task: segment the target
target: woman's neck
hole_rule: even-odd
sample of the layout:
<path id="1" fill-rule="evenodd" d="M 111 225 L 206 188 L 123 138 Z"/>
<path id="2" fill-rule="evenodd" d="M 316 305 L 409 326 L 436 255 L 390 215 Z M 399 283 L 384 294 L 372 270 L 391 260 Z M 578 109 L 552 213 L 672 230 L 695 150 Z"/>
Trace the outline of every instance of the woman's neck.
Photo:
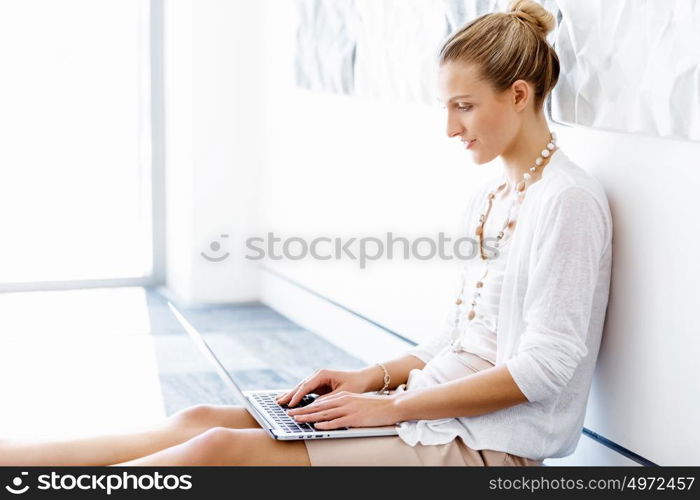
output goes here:
<path id="1" fill-rule="evenodd" d="M 541 178 L 543 168 L 548 163 L 548 159 L 543 159 L 542 165 L 538 166 L 536 172 L 530 172 L 530 168 L 535 165 L 535 160 L 540 157 L 542 151 L 551 140 L 550 130 L 543 114 L 540 119 L 533 125 L 522 127 L 521 132 L 512 143 L 510 147 L 501 155 L 504 171 L 504 176 L 508 183 L 507 187 L 501 194 L 507 196 L 514 191 L 518 182 L 523 181 L 523 173 L 530 173 L 532 177 L 528 184 L 536 182 Z"/>

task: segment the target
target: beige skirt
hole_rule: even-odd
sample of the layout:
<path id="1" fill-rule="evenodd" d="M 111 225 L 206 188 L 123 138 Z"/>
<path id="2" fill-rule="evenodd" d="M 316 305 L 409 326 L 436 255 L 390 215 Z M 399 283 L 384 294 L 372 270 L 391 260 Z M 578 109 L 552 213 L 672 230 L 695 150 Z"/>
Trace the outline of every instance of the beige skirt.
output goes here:
<path id="1" fill-rule="evenodd" d="M 448 443 L 440 445 L 427 445 L 417 444 L 413 447 L 405 443 L 397 436 L 310 440 L 305 441 L 311 466 L 541 466 L 542 463 L 500 451 L 486 450 L 474 450 L 467 446 L 460 437 Z"/>
<path id="2" fill-rule="evenodd" d="M 414 446 L 407 445 L 399 436 L 383 436 L 378 437 L 305 440 L 306 449 L 312 466 L 542 466 L 542 462 L 510 454 L 506 452 L 490 450 L 475 450 L 466 445 L 461 438 L 456 438 L 451 442 L 440 445 L 423 445 L 419 443 Z M 472 354 L 473 358 L 469 365 L 474 373 L 494 365 L 478 356 Z M 396 389 L 401 391 L 406 389 L 405 384 Z"/>

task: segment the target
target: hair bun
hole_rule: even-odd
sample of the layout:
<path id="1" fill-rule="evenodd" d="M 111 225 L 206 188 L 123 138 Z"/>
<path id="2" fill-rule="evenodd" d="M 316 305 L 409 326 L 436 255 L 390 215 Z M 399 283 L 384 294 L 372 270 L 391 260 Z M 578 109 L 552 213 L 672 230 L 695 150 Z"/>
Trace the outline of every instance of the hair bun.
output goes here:
<path id="1" fill-rule="evenodd" d="M 538 3 L 532 0 L 512 0 L 508 6 L 506 13 L 517 17 L 530 24 L 545 38 L 549 32 L 555 28 L 556 23 L 553 15 Z"/>

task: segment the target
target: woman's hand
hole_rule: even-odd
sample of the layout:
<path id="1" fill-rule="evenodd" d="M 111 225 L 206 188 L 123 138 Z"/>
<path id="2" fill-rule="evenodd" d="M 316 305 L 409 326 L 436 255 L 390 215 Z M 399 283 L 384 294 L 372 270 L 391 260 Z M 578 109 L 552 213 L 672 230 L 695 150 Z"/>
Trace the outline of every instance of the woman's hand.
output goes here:
<path id="1" fill-rule="evenodd" d="M 279 405 L 286 405 L 293 408 L 306 394 L 313 393 L 329 396 L 334 395 L 342 391 L 353 393 L 360 393 L 370 390 L 371 380 L 371 373 L 367 369 L 352 371 L 344 371 L 321 369 L 315 372 L 310 376 L 303 380 L 287 393 L 277 398 L 276 401 Z"/>
<path id="2" fill-rule="evenodd" d="M 357 394 L 344 391 L 317 398 L 314 402 L 307 406 L 290 410 L 286 412 L 298 422 L 315 422 L 314 427 L 322 430 L 337 429 L 347 427 L 369 427 L 396 424 L 399 420 L 394 402 L 396 396 Z"/>

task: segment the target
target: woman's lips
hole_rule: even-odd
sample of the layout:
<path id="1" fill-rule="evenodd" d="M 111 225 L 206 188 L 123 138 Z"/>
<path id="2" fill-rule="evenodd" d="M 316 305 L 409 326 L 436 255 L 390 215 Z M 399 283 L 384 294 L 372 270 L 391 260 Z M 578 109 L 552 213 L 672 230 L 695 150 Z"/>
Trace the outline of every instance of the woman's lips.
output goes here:
<path id="1" fill-rule="evenodd" d="M 465 149 L 469 149 L 473 146 L 476 141 L 477 140 L 473 140 L 469 142 L 465 142 Z"/>

